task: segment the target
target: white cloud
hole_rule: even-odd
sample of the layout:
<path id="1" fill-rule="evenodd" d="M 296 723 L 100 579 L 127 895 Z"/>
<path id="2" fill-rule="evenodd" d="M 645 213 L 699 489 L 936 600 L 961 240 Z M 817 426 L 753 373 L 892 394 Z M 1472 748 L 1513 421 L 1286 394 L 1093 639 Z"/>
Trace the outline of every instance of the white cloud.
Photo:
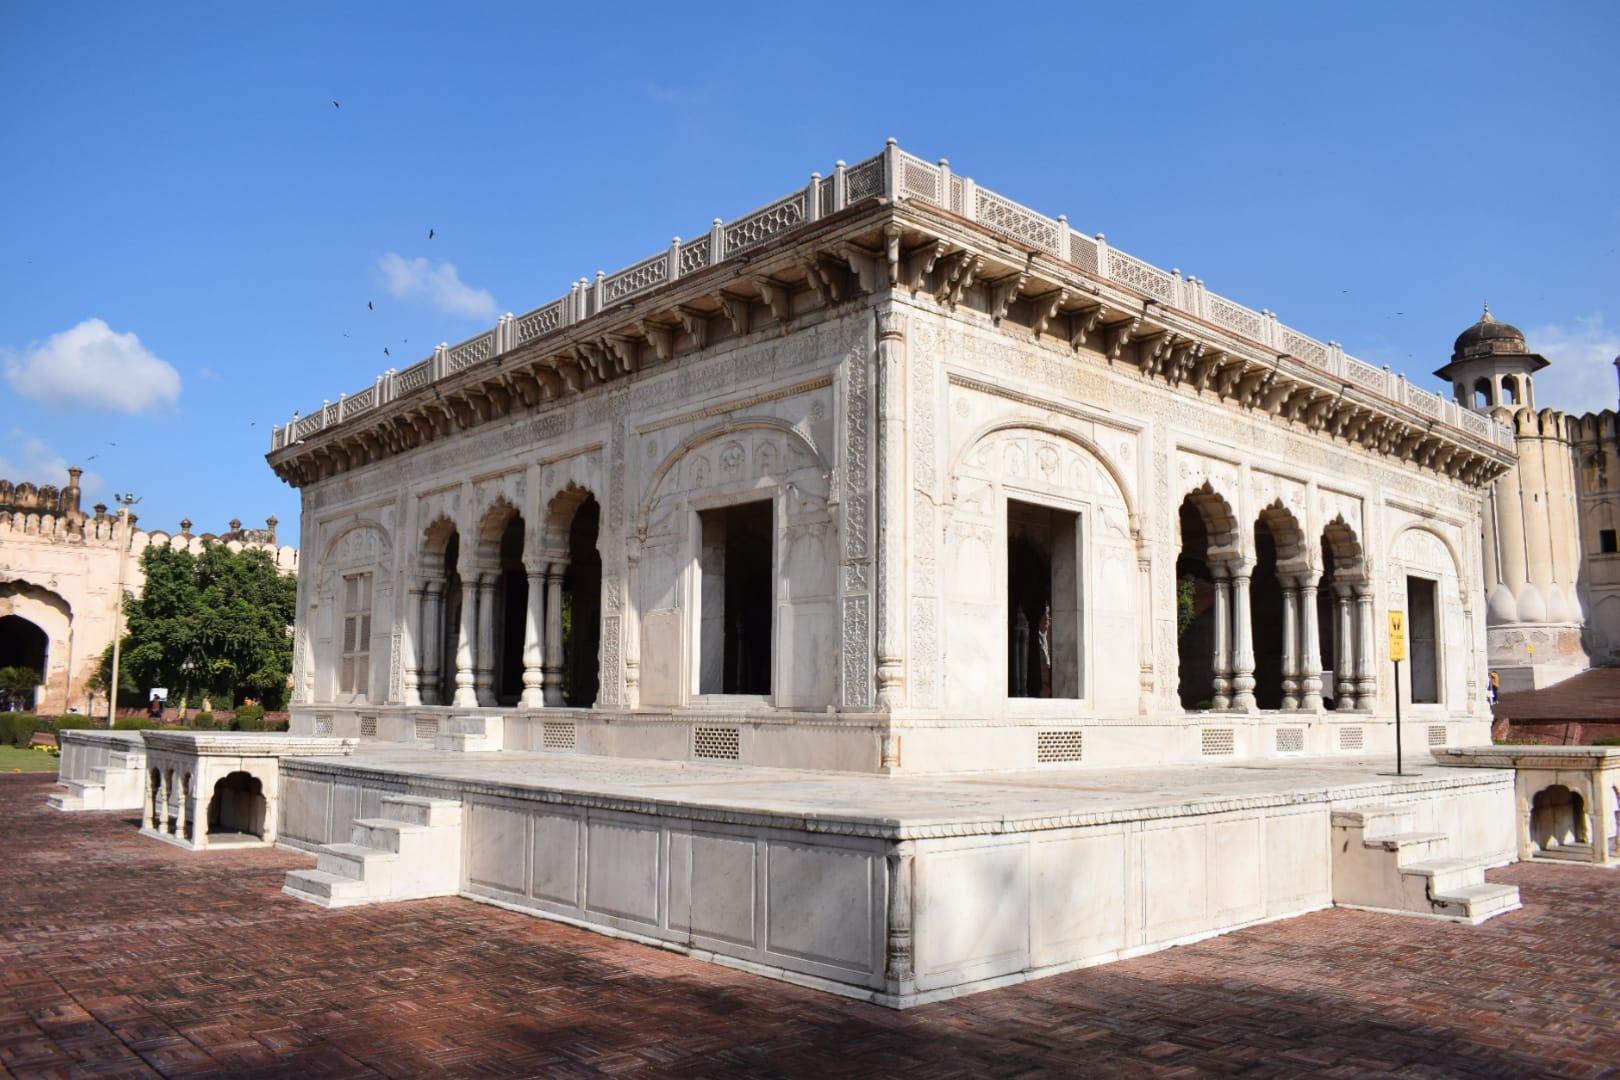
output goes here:
<path id="1" fill-rule="evenodd" d="M 52 335 L 47 341 L 20 351 L 0 350 L 6 378 L 20 396 L 48 404 L 97 407 L 136 414 L 174 405 L 181 393 L 180 372 L 145 348 L 134 333 L 116 333 L 100 318 L 90 318 L 68 330 Z"/>
<path id="2" fill-rule="evenodd" d="M 1552 408 L 1578 414 L 1616 408 L 1620 397 L 1614 360 L 1620 356 L 1620 332 L 1605 327 L 1602 314 L 1575 318 L 1573 325 L 1550 324 L 1528 329 L 1526 336 L 1531 349 L 1546 356 L 1552 364 L 1535 376 L 1535 397 L 1538 408 Z"/>
<path id="3" fill-rule="evenodd" d="M 492 319 L 498 314 L 496 302 L 490 291 L 472 288 L 461 281 L 456 267 L 448 262 L 440 262 L 436 267 L 425 257 L 409 259 L 391 251 L 379 260 L 384 286 L 392 297 L 410 301 L 425 301 L 441 312 L 468 317 Z"/>

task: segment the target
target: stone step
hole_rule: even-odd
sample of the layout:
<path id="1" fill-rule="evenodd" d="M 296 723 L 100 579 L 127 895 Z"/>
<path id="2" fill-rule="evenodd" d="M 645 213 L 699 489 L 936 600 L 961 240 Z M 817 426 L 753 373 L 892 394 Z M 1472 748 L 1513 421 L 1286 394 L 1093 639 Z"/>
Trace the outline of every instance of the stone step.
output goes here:
<path id="1" fill-rule="evenodd" d="M 396 853 L 349 843 L 326 844 L 317 851 L 317 869 L 335 876 L 345 877 L 366 883 L 368 894 L 379 895 L 386 893 L 393 866 L 400 856 Z"/>
<path id="2" fill-rule="evenodd" d="M 1482 883 L 1460 887 L 1432 897 L 1435 913 L 1470 923 L 1477 924 L 1495 916 L 1518 909 L 1522 907 L 1518 887 L 1510 885 Z"/>
<path id="3" fill-rule="evenodd" d="M 48 806 L 59 811 L 79 811 L 86 808 L 79 797 L 70 793 L 51 793 L 47 800 Z"/>
<path id="4" fill-rule="evenodd" d="M 1484 883 L 1484 868 L 1481 864 L 1465 859 L 1436 859 L 1402 866 L 1401 874 L 1427 878 L 1426 894 L 1431 897 L 1451 894 L 1460 889 Z"/>
<path id="5" fill-rule="evenodd" d="M 286 875 L 283 892 L 294 897 L 326 907 L 342 907 L 369 903 L 371 899 L 364 882 L 355 879 L 332 874 L 318 869 L 291 870 Z"/>
<path id="6" fill-rule="evenodd" d="M 1370 805 L 1365 806 L 1334 810 L 1331 815 L 1331 824 L 1335 827 L 1362 828 L 1367 835 L 1373 836 L 1411 831 L 1412 807 L 1397 805 Z"/>
<path id="7" fill-rule="evenodd" d="M 350 843 L 389 852 L 399 853 L 409 837 L 419 836 L 428 830 L 429 826 L 417 825 L 391 819 L 374 818 L 355 820 L 352 825 Z"/>
<path id="8" fill-rule="evenodd" d="M 462 803 L 458 800 L 433 799 L 424 797 L 402 795 L 384 795 L 381 801 L 381 811 L 385 818 L 408 824 L 436 827 L 443 826 L 453 826 L 459 828 L 462 820 Z"/>
<path id="9" fill-rule="evenodd" d="M 1590 864 L 1593 860 L 1593 846 L 1589 843 L 1570 843 L 1537 850 L 1534 855 L 1534 859 Z"/>

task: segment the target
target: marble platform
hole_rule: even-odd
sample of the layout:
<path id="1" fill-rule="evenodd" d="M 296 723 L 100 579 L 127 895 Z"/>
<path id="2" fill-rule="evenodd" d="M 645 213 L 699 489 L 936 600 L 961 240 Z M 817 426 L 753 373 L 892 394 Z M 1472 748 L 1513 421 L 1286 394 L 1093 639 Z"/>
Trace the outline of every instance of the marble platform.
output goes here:
<path id="1" fill-rule="evenodd" d="M 1336 875 L 1354 884 L 1353 904 L 1412 913 L 1472 922 L 1517 907 L 1516 892 L 1498 889 L 1472 914 L 1436 899 L 1435 859 L 1455 873 L 1515 860 L 1513 772 L 1424 766 L 1395 778 L 1392 760 L 1307 759 L 1281 764 L 1122 770 L 1073 769 L 910 779 L 508 752 L 466 754 L 363 744 L 348 758 L 293 758 L 282 762 L 280 843 L 321 855 L 321 870 L 289 874 L 288 892 L 330 906 L 387 899 L 407 834 L 454 806 L 456 826 L 422 842 L 461 868 L 438 892 L 489 902 L 889 1006 L 903 1007 L 1143 953 L 1336 903 Z M 1390 852 L 1420 835 L 1428 874 L 1391 853 L 1383 885 L 1369 863 L 1339 864 L 1351 820 L 1358 846 Z M 418 880 L 399 899 L 423 894 Z"/>

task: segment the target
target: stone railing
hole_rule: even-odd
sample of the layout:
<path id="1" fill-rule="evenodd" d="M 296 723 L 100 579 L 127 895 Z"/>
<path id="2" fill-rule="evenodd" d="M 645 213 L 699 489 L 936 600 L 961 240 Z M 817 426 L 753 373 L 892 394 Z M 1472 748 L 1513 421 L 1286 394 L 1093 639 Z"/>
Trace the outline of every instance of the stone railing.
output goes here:
<path id="1" fill-rule="evenodd" d="M 908 199 L 940 207 L 1071 264 L 1096 277 L 1126 285 L 1168 306 L 1261 344 L 1281 355 L 1509 450 L 1515 446 L 1512 430 L 1453 402 L 1409 383 L 1405 375 L 1364 363 L 1346 354 L 1336 342 L 1323 343 L 1282 324 L 1270 310 L 1255 311 L 1208 291 L 1201 280 L 1162 270 L 1110 246 L 1102 233 L 1092 238 L 1071 229 L 1065 216 L 1051 218 L 990 191 L 951 171 L 948 161 L 933 164 L 905 152 L 891 139 L 884 152 L 848 167 L 840 160 L 829 178 L 814 172 L 805 187 L 729 223 L 715 218 L 706 235 L 684 242 L 677 236 L 668 249 L 610 275 L 602 272 L 574 283 L 567 294 L 522 315 L 505 314 L 494 328 L 457 345 L 441 344 L 431 357 L 402 370 L 389 369 L 370 385 L 277 426 L 272 433 L 272 451 L 422 389 L 464 369 L 557 334 L 590 317 L 773 240 L 796 227 L 871 198 Z"/>

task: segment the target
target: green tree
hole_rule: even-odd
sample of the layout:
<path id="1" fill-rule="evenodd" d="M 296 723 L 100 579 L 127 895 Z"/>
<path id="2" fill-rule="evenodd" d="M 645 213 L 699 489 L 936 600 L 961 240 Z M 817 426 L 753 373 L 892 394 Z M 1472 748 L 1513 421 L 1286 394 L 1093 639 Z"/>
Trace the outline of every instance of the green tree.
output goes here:
<path id="1" fill-rule="evenodd" d="M 216 707 L 232 705 L 244 697 L 254 697 L 273 709 L 283 705 L 292 659 L 290 629 L 296 608 L 296 579 L 278 571 L 269 553 L 255 549 L 233 551 L 226 545 L 205 541 L 202 553 L 151 546 L 142 554 L 146 581 L 141 599 L 126 598 L 127 635 L 121 662 L 142 686 L 165 686 L 194 699 L 206 695 Z"/>
<path id="2" fill-rule="evenodd" d="M 25 708 L 32 706 L 31 696 L 43 680 L 38 670 L 23 666 L 0 667 L 0 708 L 8 709 L 14 706 Z"/>

